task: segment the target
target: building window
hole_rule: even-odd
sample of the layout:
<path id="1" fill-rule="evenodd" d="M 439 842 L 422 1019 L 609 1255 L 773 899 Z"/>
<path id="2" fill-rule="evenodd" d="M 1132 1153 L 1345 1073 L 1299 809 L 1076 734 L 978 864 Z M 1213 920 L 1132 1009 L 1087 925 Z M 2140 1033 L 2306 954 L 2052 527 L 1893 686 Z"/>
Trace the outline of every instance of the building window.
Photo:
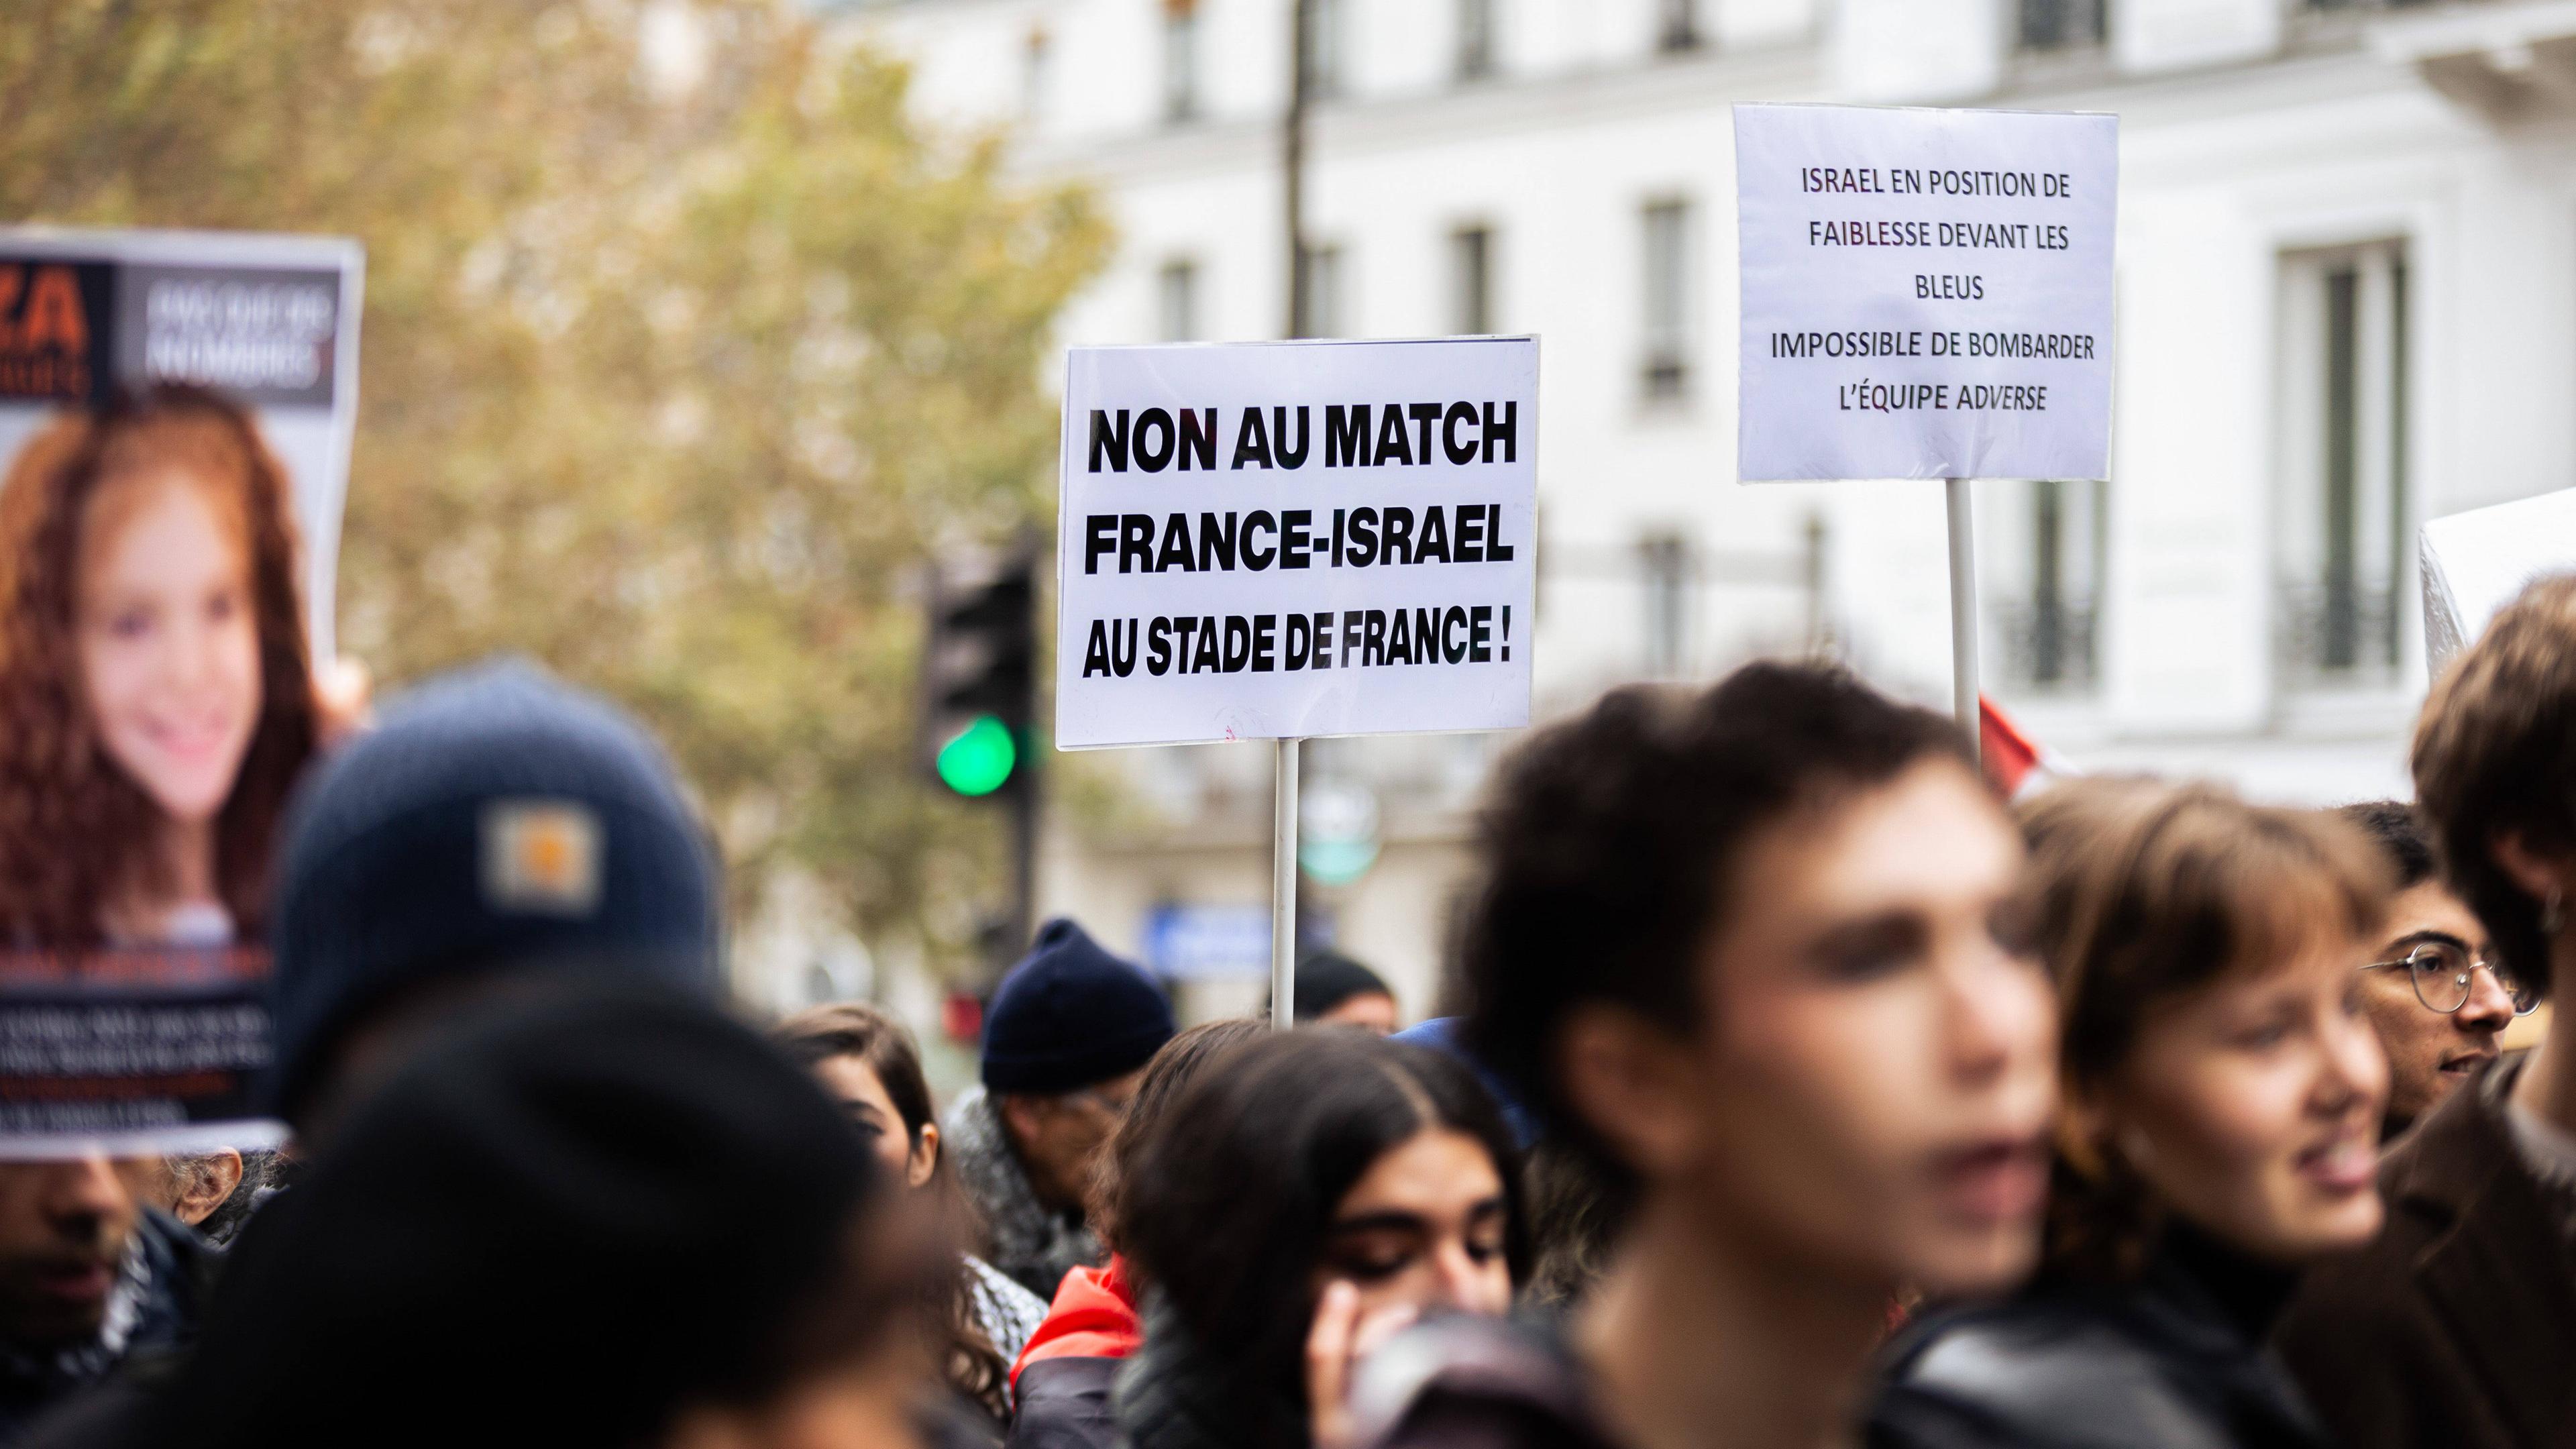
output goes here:
<path id="1" fill-rule="evenodd" d="M 1690 232 L 1688 204 L 1677 199 L 1649 203 L 1643 210 L 1643 276 L 1642 387 L 1649 401 L 1676 401 L 1687 396 L 1690 385 Z"/>
<path id="2" fill-rule="evenodd" d="M 2294 254 L 2284 259 L 2281 318 L 2282 522 L 2277 622 L 2284 673 L 2291 683 L 2360 684 L 2386 681 L 2402 660 L 2414 519 L 2409 476 L 2409 273 L 2402 241 Z"/>
<path id="3" fill-rule="evenodd" d="M 1187 259 L 1173 259 L 1160 268 L 1157 279 L 1157 303 L 1159 336 L 1166 342 L 1200 341 L 1202 335 L 1199 314 L 1199 270 L 1195 262 Z"/>
<path id="4" fill-rule="evenodd" d="M 1308 98 L 1325 99 L 1340 95 L 1344 91 L 1343 56 L 1343 0 L 1291 0 L 1300 7 L 1304 71 Z"/>
<path id="5" fill-rule="evenodd" d="M 1456 73 L 1459 80 L 1470 81 L 1491 77 L 1497 67 L 1497 0 L 1456 0 L 1457 32 Z"/>
<path id="6" fill-rule="evenodd" d="M 1701 42 L 1697 0 L 1658 0 L 1656 46 L 1658 52 L 1673 53 L 1694 50 Z"/>
<path id="7" fill-rule="evenodd" d="M 1491 228 L 1479 225 L 1460 228 L 1450 234 L 1451 304 L 1449 330 L 1460 335 L 1485 335 L 1494 331 L 1493 280 L 1494 237 Z"/>
<path id="8" fill-rule="evenodd" d="M 1162 75 L 1162 106 L 1166 122 L 1182 122 L 1194 118 L 1200 109 L 1199 14 L 1196 0 L 1164 0 Z"/>
<path id="9" fill-rule="evenodd" d="M 1334 337 L 1344 335 L 1346 323 L 1344 288 L 1344 259 L 1341 247 L 1334 245 L 1314 245 L 1302 249 L 1299 260 L 1298 314 L 1296 332 L 1299 337 Z"/>
<path id="10" fill-rule="evenodd" d="M 1687 540 L 1676 532 L 1648 534 L 1638 545 L 1640 576 L 1644 609 L 1642 669 L 1647 678 L 1672 679 L 1681 677 L 1685 668 L 1693 575 L 1693 560 Z"/>
<path id="11" fill-rule="evenodd" d="M 2097 679 L 2098 610 L 2107 549 L 2107 486 L 2100 481 L 2045 481 L 2017 485 L 2027 493 L 1996 521 L 2017 534 L 2000 553 L 1988 611 L 2000 640 L 2003 681 L 2016 690 L 2045 693 L 2089 689 Z"/>
<path id="12" fill-rule="evenodd" d="M 2105 0 L 2018 0 L 2018 42 L 2024 50 L 2045 51 L 2100 44 L 2105 40 Z"/>

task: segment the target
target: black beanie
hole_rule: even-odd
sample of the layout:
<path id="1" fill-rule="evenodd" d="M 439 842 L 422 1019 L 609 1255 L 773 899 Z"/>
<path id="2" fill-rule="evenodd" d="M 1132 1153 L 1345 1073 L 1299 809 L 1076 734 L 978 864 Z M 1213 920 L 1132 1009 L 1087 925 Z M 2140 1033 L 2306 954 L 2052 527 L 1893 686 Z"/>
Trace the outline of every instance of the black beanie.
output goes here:
<path id="1" fill-rule="evenodd" d="M 1174 1017 L 1162 990 L 1137 967 L 1107 952 L 1070 919 L 1055 919 L 1042 928 L 1029 955 L 1007 975 L 993 997 L 985 1022 L 981 1076 L 992 1092 L 1051 1094 L 1075 1091 L 1140 1069 L 1175 1033 Z"/>
<path id="2" fill-rule="evenodd" d="M 262 1098 L 270 1113 L 295 1120 L 340 1034 L 392 995 L 436 978 L 569 966 L 717 995 L 720 909 L 714 860 L 658 747 L 622 712 L 515 660 L 451 672 L 409 691 L 386 709 L 381 723 L 332 754 L 298 793 L 286 824 L 272 928 L 274 1048 Z"/>
<path id="3" fill-rule="evenodd" d="M 357 1106 L 304 1181 L 263 1208 L 238 1239 L 191 1362 L 148 1412 L 149 1442 L 241 1449 L 277 1444 L 626 1446 L 659 1442 L 674 1414 L 696 1402 L 734 1402 L 771 1386 L 781 1329 L 831 1288 L 882 1177 L 849 1123 L 807 1075 L 753 1031 L 702 1002 L 632 987 L 591 989 L 533 1007 L 487 1006 Z"/>
<path id="4" fill-rule="evenodd" d="M 1336 952 L 1319 951 L 1296 965 L 1293 981 L 1292 1016 L 1299 1021 L 1314 1020 L 1355 997 L 1374 994 L 1394 997 L 1389 985 L 1369 967 Z"/>

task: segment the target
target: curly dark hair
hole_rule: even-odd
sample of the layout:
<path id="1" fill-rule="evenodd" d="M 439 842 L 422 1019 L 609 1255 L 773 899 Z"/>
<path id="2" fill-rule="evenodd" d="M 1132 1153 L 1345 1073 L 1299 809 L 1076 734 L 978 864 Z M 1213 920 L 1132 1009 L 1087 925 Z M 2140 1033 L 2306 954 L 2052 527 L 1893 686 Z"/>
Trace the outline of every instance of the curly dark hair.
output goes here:
<path id="1" fill-rule="evenodd" d="M 1465 1041 L 1481 1061 L 1522 1087 L 1556 1133 L 1595 1169 L 1611 1222 L 1624 1217 L 1637 1186 L 1634 1173 L 1567 1098 L 1554 1068 L 1559 1034 L 1577 1007 L 1610 1004 L 1687 1033 L 1705 1016 L 1694 965 L 1731 904 L 1728 883 L 1750 841 L 1794 812 L 1891 781 L 1919 762 L 1938 759 L 1972 770 L 1959 731 L 1944 717 L 1890 700 L 1839 667 L 1758 661 L 1704 691 L 1638 685 L 1613 691 L 1584 713 L 1539 733 L 1501 768 L 1479 830 L 1483 872 L 1465 923 L 1459 992 L 1467 1011 Z"/>
<path id="2" fill-rule="evenodd" d="M 2561 575 L 2532 583 L 2443 674 L 2425 701 L 2413 743 L 2411 765 L 2420 804 L 2437 837 L 2447 876 L 2487 930 L 2520 984 L 2544 1000 L 2552 988 L 2554 963 L 2542 904 L 2510 877 L 2493 857 L 2497 842 L 2509 834 L 2544 852 L 2576 853 L 2576 576 Z"/>
<path id="3" fill-rule="evenodd" d="M 164 862 L 140 844 L 152 840 L 159 806 L 106 755 L 85 707 L 75 623 L 83 528 L 99 495 L 177 463 L 235 503 L 244 522 L 262 683 L 261 711 L 237 778 L 215 821 L 216 885 L 242 936 L 257 937 L 265 919 L 273 842 L 288 793 L 317 748 L 319 730 L 297 572 L 298 544 L 283 470 L 244 410 L 203 388 L 167 385 L 125 395 L 102 409 L 65 415 L 27 442 L 0 490 L 0 742 L 0 937 L 70 948 L 97 945 L 104 937 L 103 913 L 121 894 L 160 886 Z"/>

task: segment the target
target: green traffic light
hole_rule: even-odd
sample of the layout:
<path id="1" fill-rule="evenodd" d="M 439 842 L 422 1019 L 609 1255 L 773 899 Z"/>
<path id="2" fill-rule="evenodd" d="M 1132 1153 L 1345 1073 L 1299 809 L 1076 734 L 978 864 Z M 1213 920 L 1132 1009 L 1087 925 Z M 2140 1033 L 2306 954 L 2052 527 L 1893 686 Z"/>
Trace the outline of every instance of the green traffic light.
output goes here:
<path id="1" fill-rule="evenodd" d="M 961 795 L 976 797 L 992 794 L 1009 780 L 1017 763 L 1017 747 L 1010 728 L 998 718 L 988 714 L 979 716 L 941 747 L 936 758 L 936 772 L 944 784 Z"/>

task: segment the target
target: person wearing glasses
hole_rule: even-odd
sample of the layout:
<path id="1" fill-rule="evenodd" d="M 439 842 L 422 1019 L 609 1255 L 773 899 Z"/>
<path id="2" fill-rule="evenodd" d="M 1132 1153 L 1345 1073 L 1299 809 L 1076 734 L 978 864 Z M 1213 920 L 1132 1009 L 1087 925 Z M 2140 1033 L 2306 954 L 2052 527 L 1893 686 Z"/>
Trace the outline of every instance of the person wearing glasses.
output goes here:
<path id="1" fill-rule="evenodd" d="M 2531 996 L 2559 1001 L 2534 1047 L 2479 1067 L 2384 1155 L 2378 1177 L 2389 1206 L 2388 1228 L 2360 1254 L 2312 1273 L 2283 1321 L 2275 1343 L 2345 1449 L 2432 1445 L 2480 1449 L 2576 1443 L 2576 1081 L 2576 1017 L 2563 1000 L 2576 986 L 2576 629 L 2576 578 L 2561 576 L 2531 584 L 2437 680 L 2418 722 L 2410 761 L 2418 798 L 2450 880 Z"/>
<path id="2" fill-rule="evenodd" d="M 1172 1010 L 1161 989 L 1142 969 L 1109 953 L 1069 918 L 1042 927 L 1029 954 L 1007 974 L 991 1000 L 984 1026 L 980 1085 L 959 1096 L 942 1125 L 962 1189 L 985 1224 L 991 1264 L 1043 1300 L 1050 1300 L 1070 1268 L 1101 1266 L 1108 1252 L 1088 1223 L 1089 1193 L 1098 1159 L 1135 1095 L 1147 1063 L 1176 1032 Z"/>
<path id="3" fill-rule="evenodd" d="M 2364 967 L 2367 1009 L 2389 1059 L 2392 1085 L 2382 1124 L 2383 1141 L 2392 1140 L 2441 1103 L 2461 1083 L 2499 1055 L 2502 1033 L 2515 1016 L 2533 1010 L 2537 1001 L 2498 960 L 2477 915 L 2439 878 L 2432 840 L 2415 806 L 2385 799 L 2349 805 L 2336 812 L 2371 836 L 2395 872 L 2399 890 L 2392 903 L 2386 938 Z"/>

